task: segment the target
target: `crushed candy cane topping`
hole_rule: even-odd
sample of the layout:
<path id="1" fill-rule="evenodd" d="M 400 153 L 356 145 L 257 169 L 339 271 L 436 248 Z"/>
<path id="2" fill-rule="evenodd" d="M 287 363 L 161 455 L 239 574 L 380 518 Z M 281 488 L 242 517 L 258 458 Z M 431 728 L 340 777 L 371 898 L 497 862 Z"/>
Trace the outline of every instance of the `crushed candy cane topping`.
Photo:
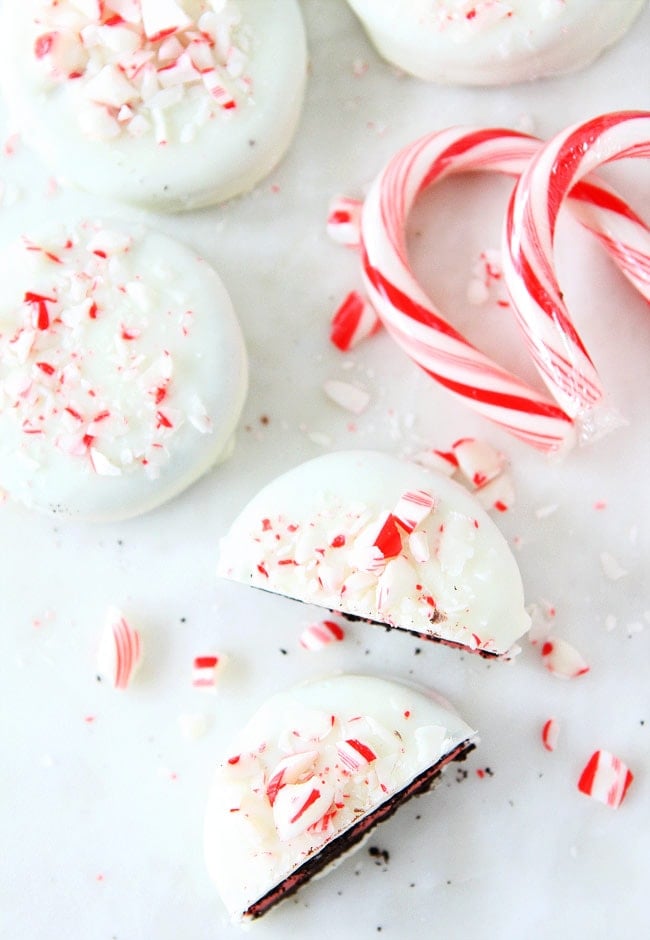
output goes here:
<path id="1" fill-rule="evenodd" d="M 475 651 L 500 652 L 484 610 L 471 613 L 487 572 L 490 563 L 481 559 L 480 524 L 476 518 L 454 511 L 438 516 L 436 499 L 431 493 L 419 490 L 405 492 L 391 511 L 374 512 L 362 503 L 351 507 L 334 501 L 323 507 L 317 516 L 300 522 L 284 516 L 265 516 L 250 534 L 246 564 L 251 563 L 251 583 L 364 618 L 414 630 L 420 634 L 441 636 L 448 643 L 463 645 Z M 238 550 L 225 538 L 222 543 L 222 575 L 233 576 L 232 562 Z"/>
<path id="2" fill-rule="evenodd" d="M 48 236 L 47 243 L 36 244 L 25 237 L 16 249 L 23 281 L 29 270 L 30 286 L 13 300 L 6 291 L 0 319 L 0 415 L 16 427 L 25 459 L 44 465 L 51 450 L 81 463 L 100 476 L 119 476 L 139 471 L 154 480 L 169 457 L 169 443 L 181 426 L 188 423 L 200 434 L 211 434 L 212 422 L 198 396 L 182 403 L 174 378 L 179 356 L 190 342 L 195 311 L 187 310 L 183 291 L 169 288 L 170 271 L 162 264 L 150 267 L 145 277 L 135 273 L 133 236 L 86 221 Z"/>
<path id="3" fill-rule="evenodd" d="M 246 505 L 220 543 L 218 575 L 371 622 L 407 630 L 428 639 L 470 649 L 484 656 L 511 656 L 514 642 L 529 628 L 530 620 L 523 603 L 523 587 L 517 565 L 501 532 L 473 496 L 456 483 L 401 459 L 374 451 L 338 451 L 305 462 L 270 482 Z"/>
<path id="4" fill-rule="evenodd" d="M 416 729 L 427 733 L 416 734 L 416 755 L 409 755 L 402 732 L 389 728 L 367 715 L 345 716 L 306 711 L 304 719 L 285 734 L 281 747 L 286 753 L 275 763 L 269 766 L 267 754 L 276 750 L 263 740 L 255 750 L 230 756 L 223 769 L 231 781 L 248 781 L 241 809 L 245 809 L 252 827 L 270 810 L 279 842 L 288 842 L 304 834 L 315 841 L 323 843 L 331 837 L 332 831 L 341 831 L 349 827 L 361 813 L 384 801 L 420 768 L 433 764 L 450 748 L 451 740 L 442 726 L 428 726 Z M 255 834 L 261 841 L 260 850 L 264 851 L 264 827 Z M 274 838 L 269 834 L 269 850 Z"/>
<path id="5" fill-rule="evenodd" d="M 253 88 L 248 69 L 253 39 L 236 3 L 228 0 L 41 0 L 34 18 L 35 34 L 33 53 L 48 88 L 66 86 L 73 97 L 79 125 L 87 137 L 110 140 L 125 134 L 135 138 L 152 133 L 159 145 L 174 140 L 184 144 L 192 140 L 199 127 L 221 115 L 226 116 L 253 103 Z"/>
<path id="6" fill-rule="evenodd" d="M 508 461 L 504 454 L 498 451 L 487 442 L 471 438 L 462 438 L 453 443 L 449 451 L 443 451 L 435 449 L 419 453 L 416 459 L 418 463 L 453 477 L 475 495 L 478 500 L 486 511 L 495 510 L 502 513 L 511 508 L 515 502 L 514 483 L 508 469 Z"/>
<path id="7" fill-rule="evenodd" d="M 375 677 L 338 674 L 325 679 L 304 682 L 265 701 L 238 734 L 226 758 L 217 769 L 207 806 L 205 847 L 207 866 L 233 919 L 256 918 L 274 891 L 290 887 L 305 862 L 326 851 L 320 860 L 330 862 L 395 809 L 404 800 L 429 787 L 447 764 L 473 749 L 476 733 L 453 711 L 443 705 L 435 695 Z"/>

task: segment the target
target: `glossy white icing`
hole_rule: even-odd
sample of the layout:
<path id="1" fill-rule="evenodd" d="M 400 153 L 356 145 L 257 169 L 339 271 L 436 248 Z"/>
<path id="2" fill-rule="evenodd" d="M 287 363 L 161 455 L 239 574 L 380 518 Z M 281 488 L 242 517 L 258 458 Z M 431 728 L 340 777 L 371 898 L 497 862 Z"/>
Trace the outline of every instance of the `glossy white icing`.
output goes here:
<path id="1" fill-rule="evenodd" d="M 233 435 L 247 389 L 247 362 L 243 340 L 227 291 L 214 270 L 187 248 L 166 237 L 137 226 L 85 221 L 26 236 L 1 253 L 0 270 L 3 289 L 0 299 L 0 487 L 27 506 L 74 517 L 100 520 L 123 518 L 146 511 L 173 497 L 231 451 Z"/>
<path id="2" fill-rule="evenodd" d="M 218 571 L 222 576 L 365 619 L 384 623 L 472 649 L 499 655 L 506 654 L 529 626 L 519 571 L 502 533 L 473 496 L 443 475 L 389 455 L 369 451 L 336 452 L 304 463 L 266 485 L 245 508 L 221 543 Z M 408 494 L 419 494 L 415 502 L 403 499 Z"/>
<path id="3" fill-rule="evenodd" d="M 0 81 L 16 125 L 27 141 L 64 181 L 107 197 L 168 210 L 188 209 L 213 204 L 248 190 L 272 170 L 290 145 L 302 104 L 306 73 L 306 44 L 300 10 L 295 0 L 149 0 L 141 4 L 132 0 L 87 0 L 28 0 L 4 5 L 0 18 Z"/>
<path id="4" fill-rule="evenodd" d="M 233 920 L 240 920 L 248 908 L 336 838 L 387 801 L 464 742 L 472 740 L 476 734 L 460 717 L 429 695 L 391 681 L 366 676 L 344 675 L 307 683 L 272 697 L 256 712 L 238 736 L 215 775 L 209 799 L 205 825 L 205 850 L 208 869 Z"/>
<path id="5" fill-rule="evenodd" d="M 507 84 L 566 73 L 586 66 L 625 33 L 643 6 L 645 0 L 486 0 L 412 0 L 396 3 L 391 0 L 348 0 L 381 55 L 408 73 L 430 81 L 479 85 Z"/>

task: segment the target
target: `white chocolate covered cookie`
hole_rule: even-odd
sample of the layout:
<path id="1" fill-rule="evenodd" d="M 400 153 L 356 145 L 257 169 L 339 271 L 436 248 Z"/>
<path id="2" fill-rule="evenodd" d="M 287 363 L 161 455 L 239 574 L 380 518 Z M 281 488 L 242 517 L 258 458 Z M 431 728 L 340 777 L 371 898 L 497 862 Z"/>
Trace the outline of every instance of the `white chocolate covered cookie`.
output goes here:
<path id="1" fill-rule="evenodd" d="M 449 708 L 423 692 L 390 681 L 366 676 L 344 675 L 304 684 L 270 698 L 256 713 L 240 733 L 227 757 L 217 770 L 211 790 L 205 824 L 205 850 L 208 869 L 233 920 L 253 920 L 352 849 L 359 847 L 375 825 L 392 814 L 405 800 L 429 789 L 449 761 L 463 759 L 474 745 L 475 732 Z"/>
<path id="2" fill-rule="evenodd" d="M 306 42 L 297 0 L 27 0 L 19 3 L 5 3 L 0 18 L 0 80 L 15 123 L 29 143 L 65 182 L 107 197 L 164 210 L 190 209 L 217 203 L 250 189 L 273 169 L 288 148 L 300 114 L 306 77 Z"/>
<path id="3" fill-rule="evenodd" d="M 1 254 L 0 267 L 0 487 L 31 508 L 92 520 L 118 519 L 142 513 L 173 497 L 228 454 L 247 389 L 247 360 L 242 336 L 227 291 L 213 269 L 187 248 L 166 237 L 139 227 L 87 221 L 24 237 Z"/>
<path id="4" fill-rule="evenodd" d="M 400 0 L 348 0 L 380 54 L 391 63 L 411 74 L 429 81 L 475 85 L 507 84 L 561 74 L 587 66 L 606 48 L 622 37 L 644 5 L 645 0 Z"/>
<path id="5" fill-rule="evenodd" d="M 268 484 L 244 508 L 221 543 L 218 571 L 222 576 L 366 620 L 399 628 L 426 638 L 469 649 L 488 656 L 505 656 L 528 628 L 521 579 L 514 557 L 499 529 L 473 496 L 443 475 L 389 455 L 368 451 L 332 453 L 304 463 Z"/>

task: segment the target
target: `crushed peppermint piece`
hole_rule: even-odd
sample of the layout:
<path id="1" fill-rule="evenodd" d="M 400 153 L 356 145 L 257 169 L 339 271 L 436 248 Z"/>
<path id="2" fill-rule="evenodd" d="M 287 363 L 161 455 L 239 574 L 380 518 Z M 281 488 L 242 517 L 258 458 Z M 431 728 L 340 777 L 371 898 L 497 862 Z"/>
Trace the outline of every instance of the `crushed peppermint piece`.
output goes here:
<path id="1" fill-rule="evenodd" d="M 218 677 L 221 673 L 229 659 L 223 654 L 210 654 L 195 657 L 193 661 L 193 670 L 192 683 L 193 687 L 205 691 L 216 692 Z"/>
<path id="2" fill-rule="evenodd" d="M 97 655 L 97 667 L 99 674 L 108 678 L 114 688 L 121 689 L 127 688 L 140 664 L 142 652 L 142 645 L 139 632 L 132 627 L 118 608 L 110 606 L 106 615 L 104 630 L 101 638 Z"/>
<path id="3" fill-rule="evenodd" d="M 576 678 L 589 672 L 589 666 L 581 655 L 573 646 L 563 639 L 553 636 L 548 636 L 541 646 L 541 653 L 544 666 L 554 675 L 561 678 Z"/>
<path id="4" fill-rule="evenodd" d="M 286 756 L 282 758 L 270 773 L 268 782 L 266 786 L 266 794 L 272 807 L 280 790 L 287 785 L 298 783 L 302 779 L 311 777 L 313 769 L 318 757 L 318 751 L 311 749 Z"/>
<path id="5" fill-rule="evenodd" d="M 494 298 L 499 306 L 507 296 L 503 284 L 503 277 L 500 251 L 492 249 L 487 249 L 480 252 L 478 259 L 472 267 L 472 272 L 467 289 L 467 299 L 473 305 L 480 306 Z"/>
<path id="6" fill-rule="evenodd" d="M 339 742 L 337 749 L 338 757 L 344 766 L 353 773 L 358 772 L 377 759 L 377 756 L 370 746 L 361 741 L 352 738 Z"/>
<path id="7" fill-rule="evenodd" d="M 326 448 L 331 446 L 332 442 L 331 437 L 326 433 L 318 431 L 307 431 L 307 436 L 309 440 L 317 446 Z"/>
<path id="8" fill-rule="evenodd" d="M 208 728 L 208 718 L 205 714 L 199 713 L 189 713 L 180 715 L 178 719 L 178 725 L 183 736 L 189 740 L 197 740 L 205 734 Z"/>
<path id="9" fill-rule="evenodd" d="M 628 574 L 627 570 L 622 567 L 614 556 L 608 552 L 602 552 L 600 555 L 600 561 L 603 572 L 608 579 L 614 581 L 618 580 L 624 577 Z"/>
<path id="10" fill-rule="evenodd" d="M 332 200 L 329 208 L 326 226 L 327 235 L 334 241 L 351 248 L 358 248 L 360 240 L 360 218 L 363 204 L 361 200 L 340 196 Z"/>
<path id="11" fill-rule="evenodd" d="M 554 618 L 555 607 L 549 606 L 548 602 L 542 601 L 538 603 L 527 605 L 527 611 L 531 620 L 531 625 L 528 634 L 528 639 L 531 644 L 535 646 L 539 644 L 548 638 L 552 631 L 552 621 Z"/>
<path id="12" fill-rule="evenodd" d="M 331 782 L 323 778 L 315 777 L 302 783 L 288 784 L 279 790 L 273 805 L 273 817 L 280 841 L 289 841 L 302 833 L 321 820 L 332 804 L 335 790 Z"/>
<path id="13" fill-rule="evenodd" d="M 632 636 L 640 633 L 644 631 L 645 627 L 643 622 L 639 620 L 630 622 L 627 627 L 627 636 L 631 638 Z"/>
<path id="14" fill-rule="evenodd" d="M 605 620 L 605 628 L 607 632 L 611 632 L 616 629 L 617 625 L 617 620 L 616 616 L 610 613 L 606 615 Z"/>
<path id="15" fill-rule="evenodd" d="M 435 506 L 435 499 L 432 494 L 422 490 L 404 492 L 393 511 L 393 515 L 400 525 L 406 532 L 411 533 L 431 514 Z"/>
<path id="16" fill-rule="evenodd" d="M 455 456 L 459 471 L 467 481 L 477 487 L 481 487 L 498 476 L 502 471 L 506 462 L 502 454 L 485 441 L 481 441 L 471 438 L 457 440 L 452 446 L 452 450 Z"/>
<path id="17" fill-rule="evenodd" d="M 345 633 L 342 627 L 334 621 L 330 620 L 324 620 L 308 625 L 302 632 L 299 639 L 300 645 L 305 649 L 311 651 L 319 651 L 333 643 L 343 641 Z"/>
<path id="18" fill-rule="evenodd" d="M 489 511 L 505 512 L 515 504 L 515 492 L 513 479 L 507 469 L 508 463 L 505 455 L 495 449 L 489 443 L 471 438 L 462 438 L 454 443 L 449 450 L 432 449 L 418 453 L 414 459 L 422 465 L 453 477 L 473 493 L 485 509 Z"/>
<path id="19" fill-rule="evenodd" d="M 190 6 L 179 0 L 89 0 L 39 0 L 34 21 L 40 28 L 32 49 L 46 87 L 68 86 L 74 96 L 80 130 L 91 138 L 101 139 L 152 134 L 160 145 L 166 144 L 176 123 L 175 138 L 180 144 L 192 141 L 196 127 L 236 109 L 254 104 L 254 87 L 248 71 L 252 38 L 235 1 L 200 0 Z M 182 118 L 177 122 L 172 118 L 177 114 Z"/>
<path id="20" fill-rule="evenodd" d="M 346 410 L 354 414 L 361 414 L 367 407 L 371 397 L 367 391 L 352 384 L 338 380 L 331 379 L 325 381 L 323 387 L 326 395 L 334 402 Z"/>
<path id="21" fill-rule="evenodd" d="M 495 478 L 481 485 L 474 491 L 475 495 L 483 507 L 487 510 L 493 509 L 499 512 L 505 512 L 511 508 L 515 501 L 515 495 L 514 484 L 511 475 L 507 472 L 502 472 Z"/>
<path id="22" fill-rule="evenodd" d="M 331 342 L 342 351 L 347 351 L 355 347 L 362 341 L 378 332 L 381 328 L 381 322 L 369 302 L 358 291 L 352 291 L 346 297 L 334 313 L 331 321 L 330 338 Z"/>
<path id="23" fill-rule="evenodd" d="M 605 750 L 597 750 L 591 757 L 582 772 L 578 782 L 579 791 L 608 806 L 615 809 L 619 807 L 622 802 L 633 779 L 633 775 L 626 765 L 616 756 Z"/>
<path id="24" fill-rule="evenodd" d="M 549 718 L 544 724 L 542 730 L 542 740 L 544 748 L 549 751 L 555 751 L 558 742 L 560 729 L 557 720 L 553 718 Z"/>

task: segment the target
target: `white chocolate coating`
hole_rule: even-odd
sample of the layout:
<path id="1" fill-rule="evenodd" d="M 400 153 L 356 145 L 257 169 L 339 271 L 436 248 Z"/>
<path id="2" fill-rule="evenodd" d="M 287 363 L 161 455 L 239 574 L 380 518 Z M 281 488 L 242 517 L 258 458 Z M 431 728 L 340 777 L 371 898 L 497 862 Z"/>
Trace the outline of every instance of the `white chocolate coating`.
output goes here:
<path id="1" fill-rule="evenodd" d="M 196 208 L 220 202 L 250 189 L 274 168 L 290 144 L 302 106 L 306 74 L 306 44 L 300 10 L 295 0 L 148 0 L 141 5 L 133 0 L 107 0 L 101 8 L 96 0 L 29 0 L 5 4 L 0 19 L 0 81 L 15 123 L 27 141 L 65 182 L 106 197 L 170 211 Z"/>
<path id="2" fill-rule="evenodd" d="M 242 337 L 227 291 L 214 270 L 187 248 L 161 234 L 113 222 L 80 222 L 23 238 L 1 253 L 0 273 L 3 289 L 0 299 L 0 485 L 14 498 L 33 508 L 91 520 L 119 519 L 142 513 L 173 497 L 231 452 L 233 436 L 247 390 L 247 359 Z"/>
<path id="3" fill-rule="evenodd" d="M 388 455 L 367 450 L 327 454 L 292 469 L 263 488 L 240 514 L 221 543 L 218 573 L 225 577 L 354 616 L 386 624 L 487 654 L 504 655 L 529 627 L 519 570 L 502 533 L 472 495 L 443 475 Z M 405 493 L 425 493 L 433 507 L 410 532 L 395 520 L 396 510 Z M 388 540 L 378 534 L 386 522 Z"/>
<path id="4" fill-rule="evenodd" d="M 605 49 L 623 36 L 643 6 L 646 0 L 401 0 L 348 0 L 380 54 L 390 62 L 407 72 L 428 81 L 474 85 L 508 84 L 566 73 L 587 66 Z"/>
<path id="5" fill-rule="evenodd" d="M 391 681 L 365 676 L 345 675 L 304 684 L 271 697 L 254 715 L 236 739 L 228 756 L 216 771 L 208 803 L 205 827 L 205 852 L 208 869 L 233 920 L 241 920 L 248 908 L 331 842 L 463 743 L 473 740 L 475 732 L 453 712 L 424 693 Z"/>

